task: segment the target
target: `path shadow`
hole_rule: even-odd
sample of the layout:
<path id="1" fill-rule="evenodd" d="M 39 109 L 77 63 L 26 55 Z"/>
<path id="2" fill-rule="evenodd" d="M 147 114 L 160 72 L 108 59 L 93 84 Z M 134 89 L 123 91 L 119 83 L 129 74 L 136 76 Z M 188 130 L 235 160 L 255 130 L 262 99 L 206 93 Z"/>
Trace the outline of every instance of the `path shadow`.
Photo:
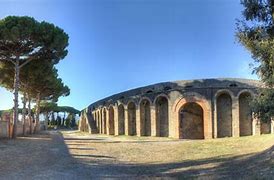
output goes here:
<path id="1" fill-rule="evenodd" d="M 84 161 L 79 161 L 80 166 L 83 171 L 87 171 L 91 173 L 91 177 L 102 178 L 136 179 L 145 178 L 161 177 L 162 178 L 176 178 L 182 179 L 187 178 L 224 179 L 255 179 L 271 179 L 274 175 L 274 145 L 272 147 L 262 152 L 231 157 L 226 157 L 222 156 L 204 159 L 192 160 L 188 160 L 179 162 L 169 163 L 145 164 L 140 164 L 116 161 L 114 157 L 99 155 L 81 155 L 81 157 L 93 157 L 84 159 Z M 99 143 L 98 141 L 91 143 Z M 73 158 L 75 156 L 71 154 Z"/>
<path id="2" fill-rule="evenodd" d="M 93 150 L 92 146 L 86 149 L 80 147 L 69 147 L 65 142 L 65 138 L 60 134 L 56 132 L 50 134 L 50 141 L 41 139 L 39 140 L 27 139 L 19 140 L 11 145 L 21 143 L 25 144 L 17 150 L 16 147 L 10 149 L 16 158 L 12 161 L 12 157 L 5 157 L 5 154 L 0 154 L 0 179 L 78 179 L 146 179 L 154 178 L 167 179 L 171 178 L 178 179 L 191 179 L 195 178 L 210 179 L 271 179 L 274 175 L 274 146 L 262 152 L 231 157 L 220 156 L 211 158 L 194 160 L 188 160 L 171 163 L 166 163 L 142 164 L 118 161 L 115 157 L 105 155 L 100 153 L 92 154 L 92 152 L 85 152 L 77 154 L 70 151 L 74 149 Z"/>

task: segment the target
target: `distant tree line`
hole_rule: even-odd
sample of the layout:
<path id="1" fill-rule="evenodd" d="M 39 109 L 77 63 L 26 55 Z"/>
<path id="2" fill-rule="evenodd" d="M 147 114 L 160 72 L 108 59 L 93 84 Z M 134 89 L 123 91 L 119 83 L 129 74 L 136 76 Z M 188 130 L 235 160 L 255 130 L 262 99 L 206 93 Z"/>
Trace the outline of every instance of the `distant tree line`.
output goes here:
<path id="1" fill-rule="evenodd" d="M 76 115 L 80 115 L 80 111 L 72 107 L 68 106 L 58 106 L 57 103 L 48 101 L 42 101 L 40 104 L 40 114 L 43 114 L 45 119 L 44 119 L 46 127 L 56 127 L 54 126 L 60 127 L 73 128 L 77 127 L 76 120 Z M 10 110 L 0 110 L 0 117 L 7 113 L 12 115 L 13 109 L 8 109 Z M 33 119 L 36 111 L 36 107 L 35 107 L 31 109 L 31 115 Z M 23 109 L 19 107 L 18 112 L 18 113 L 23 114 Z M 63 113 L 61 118 L 60 113 Z"/>
<path id="2" fill-rule="evenodd" d="M 80 111 L 72 107 L 68 106 L 57 106 L 57 104 L 53 102 L 47 102 L 45 101 L 41 103 L 41 113 L 43 113 L 45 117 L 45 123 L 51 127 L 57 126 L 59 127 L 63 127 L 72 128 L 76 127 L 76 120 L 75 118 L 76 114 L 80 115 Z M 59 113 L 63 113 L 63 117 L 62 119 Z M 56 112 L 57 116 L 55 118 L 55 114 Z"/>

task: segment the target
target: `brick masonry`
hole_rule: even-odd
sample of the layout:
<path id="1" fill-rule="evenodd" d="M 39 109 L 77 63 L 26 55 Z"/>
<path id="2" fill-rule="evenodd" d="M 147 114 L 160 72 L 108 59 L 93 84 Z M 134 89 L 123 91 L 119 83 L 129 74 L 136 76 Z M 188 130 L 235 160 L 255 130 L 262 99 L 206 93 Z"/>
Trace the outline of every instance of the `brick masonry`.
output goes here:
<path id="1" fill-rule="evenodd" d="M 113 95 L 98 101 L 92 104 L 82 111 L 79 126 L 79 130 L 93 133 L 89 129 L 96 129 L 96 133 L 112 135 L 157 136 L 187 139 L 207 139 L 223 137 L 236 137 L 250 135 L 257 135 L 265 133 L 274 133 L 274 122 L 267 124 L 260 123 L 259 120 L 252 118 L 252 114 L 249 107 L 249 100 L 257 95 L 257 89 L 263 86 L 259 81 L 246 79 L 234 79 L 209 79 L 182 81 L 168 82 L 161 83 L 134 89 Z"/>

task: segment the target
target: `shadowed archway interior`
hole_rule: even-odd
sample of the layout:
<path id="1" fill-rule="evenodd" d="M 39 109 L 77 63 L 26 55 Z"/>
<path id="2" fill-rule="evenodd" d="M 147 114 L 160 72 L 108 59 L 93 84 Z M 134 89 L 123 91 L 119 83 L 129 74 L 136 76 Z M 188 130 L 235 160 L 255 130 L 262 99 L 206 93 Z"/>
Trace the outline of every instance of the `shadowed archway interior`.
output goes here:
<path id="1" fill-rule="evenodd" d="M 141 125 L 140 123 L 141 127 L 141 135 L 144 136 L 150 136 L 151 134 L 151 117 L 150 102 L 146 99 L 145 99 L 141 101 L 140 106 L 140 115 Z"/>
<path id="2" fill-rule="evenodd" d="M 122 104 L 118 106 L 118 134 L 120 135 L 124 135 L 125 133 L 125 112 L 124 107 Z"/>
<path id="3" fill-rule="evenodd" d="M 204 115 L 202 107 L 196 103 L 192 102 L 191 103 L 187 103 L 183 106 L 179 112 L 179 120 L 180 126 L 179 124 L 180 130 L 180 138 L 187 139 L 204 139 L 204 119 L 203 117 Z"/>
<path id="4" fill-rule="evenodd" d="M 114 135 L 115 124 L 114 123 L 114 110 L 112 106 L 109 108 L 109 128 L 108 126 L 109 130 L 109 134 L 111 135 Z"/>
<path id="5" fill-rule="evenodd" d="M 129 130 L 128 134 L 131 135 L 136 135 L 136 107 L 134 103 L 132 102 L 131 101 L 128 105 L 128 132 Z"/>
<path id="6" fill-rule="evenodd" d="M 169 126 L 168 117 L 169 119 L 168 112 L 168 101 L 166 97 L 161 97 L 163 96 L 159 97 L 158 98 L 156 101 L 156 125 L 157 129 L 156 132 L 156 136 L 164 137 L 168 137 L 169 133 Z"/>
<path id="7" fill-rule="evenodd" d="M 107 133 L 107 129 L 106 122 L 107 116 L 106 109 L 104 109 L 103 112 L 103 133 L 106 134 Z"/>
<path id="8" fill-rule="evenodd" d="M 252 101 L 250 93 L 246 92 L 245 92 L 241 94 L 240 93 L 239 100 L 239 111 L 240 119 L 239 117 L 240 131 L 240 136 L 243 136 L 252 135 L 252 114 L 250 105 L 251 99 Z"/>
<path id="9" fill-rule="evenodd" d="M 232 135 L 232 100 L 231 96 L 227 93 L 223 93 L 217 97 L 217 136 L 218 138 L 225 137 L 231 137 Z"/>

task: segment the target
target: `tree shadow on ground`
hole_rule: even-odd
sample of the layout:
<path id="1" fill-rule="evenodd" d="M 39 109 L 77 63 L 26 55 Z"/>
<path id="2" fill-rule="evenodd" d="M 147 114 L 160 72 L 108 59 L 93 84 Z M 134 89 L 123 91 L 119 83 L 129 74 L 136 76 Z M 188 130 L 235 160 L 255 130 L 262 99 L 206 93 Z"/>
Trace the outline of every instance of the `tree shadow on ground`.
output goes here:
<path id="1" fill-rule="evenodd" d="M 111 157 L 99 152 L 93 153 L 93 149 L 92 145 L 85 151 L 81 151 L 81 154 L 76 154 L 70 151 L 74 148 L 87 148 L 85 147 L 68 147 L 62 135 L 55 132 L 43 138 L 23 138 L 13 141 L 7 142 L 7 148 L 0 153 L 0 179 L 90 179 L 102 179 L 107 178 L 116 179 L 132 179 L 155 178 L 167 179 L 172 178 L 178 178 L 183 179 L 187 178 L 191 179 L 195 178 L 210 179 L 270 179 L 274 177 L 274 146 L 260 153 L 248 154 L 233 157 L 221 156 L 205 159 L 191 160 L 169 163 L 140 164 L 131 162 L 122 162 L 117 160 L 116 157 Z M 90 143 L 88 139 L 86 143 Z M 7 155 L 11 152 L 11 156 Z M 49 142 L 48 138 L 52 139 Z"/>
<path id="2" fill-rule="evenodd" d="M 253 178 L 266 179 L 270 179 L 274 177 L 274 173 L 273 154 L 274 147 L 273 147 L 261 153 L 257 154 L 251 154 L 245 155 L 226 158 L 222 157 L 216 157 L 208 159 L 204 159 L 191 161 L 186 161 L 173 163 L 145 164 L 136 164 L 118 163 L 120 164 L 112 163 L 104 163 L 100 161 L 96 160 L 87 160 L 85 168 L 88 168 L 96 174 L 96 177 L 109 178 L 125 177 L 129 178 L 152 177 L 160 177 L 183 178 L 201 178 L 220 179 L 224 178 L 229 179 L 248 179 Z"/>
<path id="3" fill-rule="evenodd" d="M 274 175 L 274 145 L 272 147 L 262 152 L 231 157 L 226 157 L 222 156 L 205 159 L 193 160 L 188 160 L 180 162 L 168 163 L 146 164 L 140 164 L 116 161 L 115 157 L 110 157 L 104 158 L 104 156 L 87 154 L 80 156 L 84 159 L 77 160 L 81 165 L 82 170 L 91 172 L 92 177 L 103 178 L 137 178 L 154 177 L 177 178 L 201 178 L 220 179 L 224 178 L 229 179 L 248 179 L 253 178 L 258 179 L 271 179 Z M 72 157 L 77 159 L 78 158 L 72 155 Z M 88 158 L 93 157 L 95 158 Z"/>

